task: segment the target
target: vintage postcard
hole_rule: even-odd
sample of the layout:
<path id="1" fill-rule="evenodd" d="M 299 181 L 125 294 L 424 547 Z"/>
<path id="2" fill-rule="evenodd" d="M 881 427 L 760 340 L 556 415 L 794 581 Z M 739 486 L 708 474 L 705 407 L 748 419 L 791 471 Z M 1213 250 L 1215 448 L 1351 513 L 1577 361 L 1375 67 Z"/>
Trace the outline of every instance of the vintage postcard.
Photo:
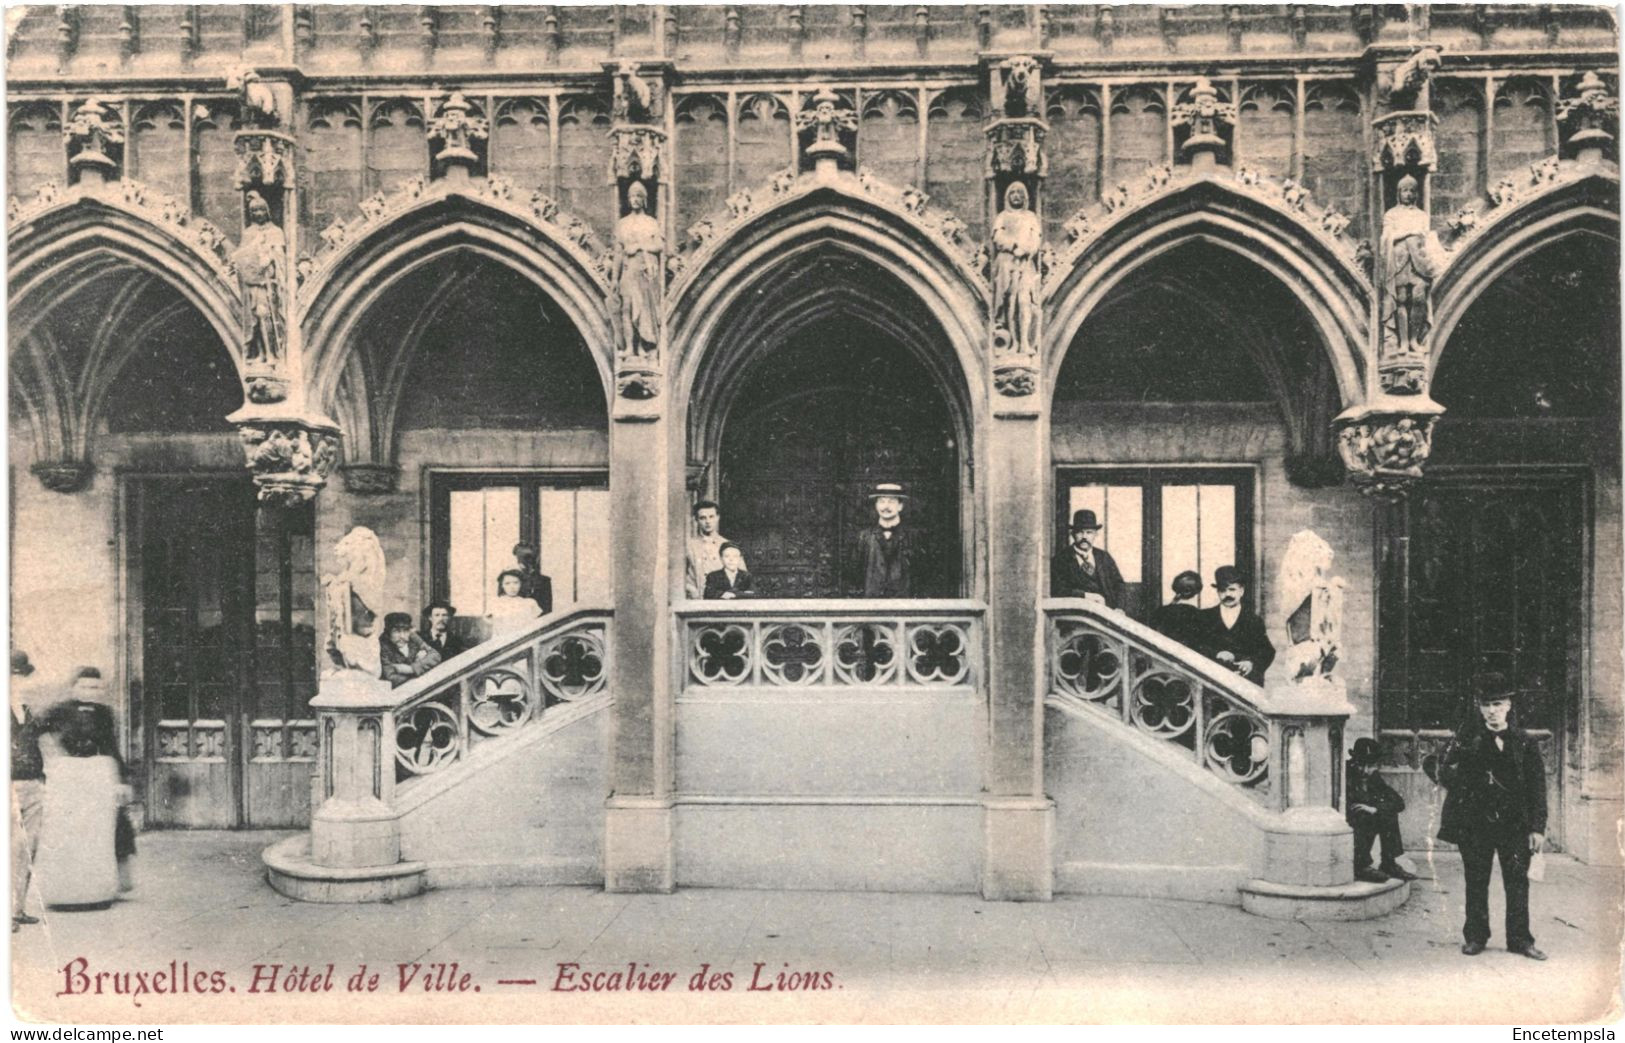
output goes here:
<path id="1" fill-rule="evenodd" d="M 1617 16 L 1588 5 L 76 5 L 6 7 L 12 1010 L 21 1021 L 86 1023 L 841 1022 L 1593 1023 L 1620 1016 L 1623 617 Z"/>

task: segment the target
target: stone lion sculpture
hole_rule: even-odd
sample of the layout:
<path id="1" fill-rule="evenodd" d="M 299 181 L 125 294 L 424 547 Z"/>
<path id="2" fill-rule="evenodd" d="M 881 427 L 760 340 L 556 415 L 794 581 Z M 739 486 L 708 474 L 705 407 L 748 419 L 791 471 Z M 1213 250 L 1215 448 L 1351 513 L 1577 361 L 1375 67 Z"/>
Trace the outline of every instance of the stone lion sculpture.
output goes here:
<path id="1" fill-rule="evenodd" d="M 362 671 L 375 678 L 380 672 L 379 647 L 375 631 L 382 601 L 386 567 L 384 552 L 376 534 L 366 527 L 355 527 L 336 543 L 334 551 L 338 566 L 337 571 L 322 578 L 328 617 L 327 651 L 335 673 L 349 670 Z"/>
<path id="2" fill-rule="evenodd" d="M 1282 559 L 1278 576 L 1277 629 L 1285 636 L 1286 648 L 1278 662 L 1286 667 L 1280 674 L 1293 684 L 1303 684 L 1330 677 L 1338 658 L 1341 635 L 1345 579 L 1329 575 L 1335 553 L 1324 540 L 1311 530 L 1302 530 L 1292 536 Z"/>

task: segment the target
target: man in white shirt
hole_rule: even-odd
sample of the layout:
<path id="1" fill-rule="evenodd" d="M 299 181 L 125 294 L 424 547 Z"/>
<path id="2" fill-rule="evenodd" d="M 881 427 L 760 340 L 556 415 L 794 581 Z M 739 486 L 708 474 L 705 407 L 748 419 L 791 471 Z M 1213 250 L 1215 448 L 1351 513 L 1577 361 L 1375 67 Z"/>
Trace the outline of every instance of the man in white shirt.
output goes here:
<path id="1" fill-rule="evenodd" d="M 699 599 L 704 595 L 707 575 L 723 568 L 720 552 L 723 545 L 729 542 L 719 531 L 720 515 L 718 506 L 714 501 L 702 500 L 694 504 L 693 513 L 695 531 L 687 540 L 686 555 L 685 594 L 690 599 Z M 747 570 L 741 551 L 740 570 Z"/>

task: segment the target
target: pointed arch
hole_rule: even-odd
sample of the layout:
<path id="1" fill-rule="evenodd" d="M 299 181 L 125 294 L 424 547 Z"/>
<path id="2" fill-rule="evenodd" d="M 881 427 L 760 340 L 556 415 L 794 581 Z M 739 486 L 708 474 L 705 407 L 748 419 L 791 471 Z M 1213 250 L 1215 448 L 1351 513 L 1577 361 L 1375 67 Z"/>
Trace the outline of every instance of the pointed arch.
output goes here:
<path id="1" fill-rule="evenodd" d="M 1124 278 L 1147 263 L 1189 242 L 1206 242 L 1219 246 L 1270 274 L 1290 290 L 1310 316 L 1329 362 L 1344 408 L 1364 401 L 1370 285 L 1336 235 L 1312 223 L 1303 208 L 1274 204 L 1230 179 L 1203 177 L 1153 194 L 1138 204 L 1118 205 L 1097 228 L 1084 221 L 1080 246 L 1069 251 L 1064 269 L 1050 274 L 1046 290 L 1048 313 L 1044 355 L 1048 386 L 1053 389 L 1063 359 L 1089 315 Z"/>
<path id="2" fill-rule="evenodd" d="M 401 209 L 388 206 L 389 217 L 349 237 L 300 290 L 300 325 L 304 341 L 307 388 L 315 404 L 331 405 L 355 345 L 357 326 L 385 293 L 406 275 L 451 254 L 466 252 L 503 264 L 531 282 L 562 310 L 590 349 L 608 402 L 613 386 L 613 342 L 604 281 L 597 259 L 582 245 L 566 237 L 562 227 L 530 213 L 516 202 L 442 187 L 443 182 Z M 591 243 L 589 232 L 578 237 Z"/>
<path id="3" fill-rule="evenodd" d="M 23 339 L 56 306 L 114 266 L 126 266 L 157 277 L 178 291 L 211 325 L 241 375 L 243 364 L 238 318 L 240 296 L 227 279 L 224 237 L 207 222 L 182 216 L 186 211 L 133 183 L 128 193 L 112 186 L 94 193 L 77 188 L 61 191 L 61 196 L 42 205 L 37 202 L 14 211 L 8 242 L 9 330 L 14 341 Z M 126 197 L 159 203 L 157 207 L 124 203 Z"/>
<path id="4" fill-rule="evenodd" d="M 961 221 L 929 211 L 923 194 L 913 189 L 896 189 L 864 173 L 822 178 L 785 172 L 764 187 L 747 191 L 730 203 L 733 217 L 712 217 L 690 230 L 700 243 L 667 293 L 667 341 L 672 347 L 673 395 L 680 402 L 688 402 L 701 356 L 708 353 L 721 323 L 748 294 L 760 294 L 762 287 L 802 257 L 829 248 L 872 264 L 895 279 L 931 311 L 947 337 L 965 386 L 977 387 L 984 381 L 984 330 L 988 289 L 974 265 Z"/>
<path id="5" fill-rule="evenodd" d="M 1510 268 L 1544 248 L 1572 236 L 1592 235 L 1618 242 L 1620 237 L 1619 197 L 1620 183 L 1617 166 L 1596 168 L 1559 168 L 1561 176 L 1521 199 L 1507 200 L 1490 212 L 1489 220 L 1472 230 L 1470 239 L 1457 240 L 1447 266 L 1436 282 L 1431 372 L 1435 372 L 1456 328 L 1476 300 Z"/>

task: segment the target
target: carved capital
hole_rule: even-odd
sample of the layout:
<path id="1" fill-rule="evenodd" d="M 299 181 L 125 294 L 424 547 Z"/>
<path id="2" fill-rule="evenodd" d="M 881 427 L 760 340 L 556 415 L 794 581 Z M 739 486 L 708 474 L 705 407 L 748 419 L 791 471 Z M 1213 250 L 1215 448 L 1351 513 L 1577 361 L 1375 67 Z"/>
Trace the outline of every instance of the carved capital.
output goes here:
<path id="1" fill-rule="evenodd" d="M 241 130 L 234 137 L 234 149 L 237 163 L 234 178 L 237 188 L 245 190 L 286 189 L 295 184 L 295 142 L 288 136 L 275 130 Z"/>
<path id="2" fill-rule="evenodd" d="M 259 489 L 259 498 L 262 502 L 290 506 L 309 501 L 322 488 L 333 469 L 339 453 L 339 434 L 334 428 L 298 419 L 252 419 L 239 422 L 239 432 L 248 466 Z"/>
<path id="3" fill-rule="evenodd" d="M 339 469 L 346 491 L 359 494 L 387 494 L 396 491 L 400 473 L 400 468 L 388 464 L 373 462 L 344 463 Z"/>
<path id="4" fill-rule="evenodd" d="M 660 159 L 665 139 L 664 131 L 653 127 L 634 125 L 616 125 L 609 130 L 612 142 L 610 172 L 612 180 L 657 180 L 660 173 Z"/>
<path id="5" fill-rule="evenodd" d="M 1388 173 L 1403 170 L 1431 170 L 1438 164 L 1434 130 L 1438 119 L 1429 111 L 1399 111 L 1373 120 L 1375 135 L 1371 167 L 1373 173 Z"/>
<path id="6" fill-rule="evenodd" d="M 79 491 L 87 485 L 94 469 L 90 461 L 60 460 L 56 461 L 39 462 L 31 465 L 30 470 L 45 488 L 58 493 L 69 494 Z"/>
<path id="7" fill-rule="evenodd" d="M 1047 173 L 1047 157 L 1043 148 L 1049 124 L 1036 117 L 1008 117 L 997 119 L 985 129 L 988 141 L 986 177 L 993 178 L 1003 175 L 1013 177 L 1045 177 Z"/>
<path id="8" fill-rule="evenodd" d="M 1399 413 L 1372 412 L 1340 419 L 1338 426 L 1338 449 L 1350 478 L 1363 493 L 1387 497 L 1403 496 L 1410 486 L 1423 477 L 1423 468 L 1431 451 L 1431 440 L 1438 413 Z"/>

